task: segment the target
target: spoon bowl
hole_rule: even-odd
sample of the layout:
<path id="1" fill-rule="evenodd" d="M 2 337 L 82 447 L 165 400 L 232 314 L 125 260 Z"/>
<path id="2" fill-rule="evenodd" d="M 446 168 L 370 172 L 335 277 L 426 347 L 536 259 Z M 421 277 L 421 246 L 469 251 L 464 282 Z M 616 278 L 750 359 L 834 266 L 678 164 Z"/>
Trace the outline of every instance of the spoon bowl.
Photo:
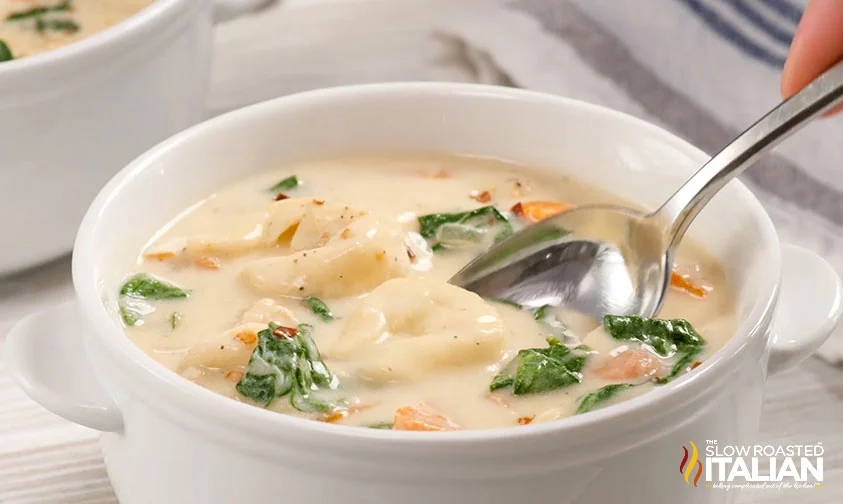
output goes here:
<path id="1" fill-rule="evenodd" d="M 450 281 L 484 297 L 510 301 L 534 309 L 545 305 L 564 307 L 598 320 L 607 314 L 636 314 L 652 316 L 661 309 L 667 284 L 671 254 L 664 253 L 663 237 L 659 227 L 654 225 L 651 216 L 625 207 L 605 205 L 589 205 L 574 208 L 533 225 L 494 246 L 470 263 L 454 276 Z"/>

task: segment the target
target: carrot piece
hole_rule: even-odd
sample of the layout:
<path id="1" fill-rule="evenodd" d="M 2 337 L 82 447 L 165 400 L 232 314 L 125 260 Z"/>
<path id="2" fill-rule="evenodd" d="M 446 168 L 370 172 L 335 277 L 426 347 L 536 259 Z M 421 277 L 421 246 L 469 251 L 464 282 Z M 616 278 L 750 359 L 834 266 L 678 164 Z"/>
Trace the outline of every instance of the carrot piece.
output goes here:
<path id="1" fill-rule="evenodd" d="M 160 252 L 156 253 L 149 253 L 144 255 L 148 259 L 152 259 L 157 260 L 162 262 L 166 260 L 170 259 L 176 256 L 176 254 L 172 252 Z"/>
<path id="2" fill-rule="evenodd" d="M 700 298 L 705 297 L 710 289 L 708 287 L 697 285 L 690 280 L 689 276 L 679 274 L 672 271 L 670 279 L 670 285 L 677 289 Z"/>
<path id="3" fill-rule="evenodd" d="M 549 201 L 532 201 L 518 203 L 513 207 L 512 212 L 531 222 L 538 222 L 568 210 L 574 207 L 568 203 Z"/>
<path id="4" fill-rule="evenodd" d="M 253 332 L 249 331 L 243 331 L 238 333 L 235 337 L 245 345 L 252 345 L 256 343 L 258 339 L 257 335 Z"/>
<path id="5" fill-rule="evenodd" d="M 526 417 L 522 417 L 518 418 L 517 423 L 520 425 L 528 425 L 534 420 L 535 416 L 524 416 Z"/>
<path id="6" fill-rule="evenodd" d="M 354 406 L 344 409 L 337 410 L 326 414 L 320 420 L 327 423 L 336 423 L 348 417 L 353 414 L 369 409 L 375 405 L 370 404 L 359 404 L 361 405 Z"/>
<path id="7" fill-rule="evenodd" d="M 460 430 L 460 426 L 427 404 L 421 403 L 415 406 L 405 406 L 395 411 L 393 430 L 420 431 L 447 431 Z"/>
<path id="8" fill-rule="evenodd" d="M 226 379 L 235 383 L 240 381 L 243 377 L 243 372 L 233 370 L 226 373 L 225 376 Z"/>
<path id="9" fill-rule="evenodd" d="M 595 371 L 597 375 L 603 378 L 612 380 L 627 379 L 631 379 L 654 375 L 662 368 L 659 359 L 646 350 L 627 350 L 614 357 L 601 367 Z"/>
<path id="10" fill-rule="evenodd" d="M 339 410 L 325 416 L 322 421 L 329 423 L 335 423 L 346 418 L 349 414 L 349 410 Z"/>

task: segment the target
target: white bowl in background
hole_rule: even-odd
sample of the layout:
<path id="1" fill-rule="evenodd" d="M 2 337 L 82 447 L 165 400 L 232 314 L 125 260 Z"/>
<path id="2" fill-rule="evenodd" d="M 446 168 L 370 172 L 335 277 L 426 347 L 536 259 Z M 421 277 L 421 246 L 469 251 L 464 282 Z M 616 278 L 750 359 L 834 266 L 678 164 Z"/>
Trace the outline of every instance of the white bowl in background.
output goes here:
<path id="1" fill-rule="evenodd" d="M 68 253 L 84 212 L 101 187 L 122 167 L 149 147 L 202 119 L 210 74 L 213 24 L 266 4 L 268 0 L 157 0 L 144 10 L 117 25 L 78 42 L 45 53 L 0 64 L 0 216 L 0 236 L 4 236 L 0 254 L 0 276 Z"/>
<path id="2" fill-rule="evenodd" d="M 10 333 L 5 351 L 9 370 L 25 391 L 45 407 L 70 420 L 100 430 L 107 469 L 121 504 L 340 502 L 347 504 L 513 504 L 604 504 L 612 502 L 709 504 L 731 502 L 737 494 L 687 484 L 678 470 L 687 442 L 752 443 L 757 432 L 766 376 L 806 358 L 829 334 L 841 315 L 841 279 L 824 260 L 795 246 L 780 246 L 772 224 L 755 197 L 738 181 L 730 183 L 700 215 L 690 232 L 723 261 L 736 290 L 740 325 L 729 342 L 694 372 L 637 398 L 587 414 L 549 423 L 503 429 L 437 433 L 398 432 L 333 425 L 278 414 L 225 398 L 186 380 L 151 359 L 125 336 L 116 309 L 119 286 L 147 238 L 186 206 L 229 183 L 277 165 L 334 154 L 435 151 L 498 157 L 570 174 L 651 206 L 665 199 L 707 156 L 701 151 L 657 127 L 604 108 L 544 94 L 478 85 L 397 83 L 330 89 L 290 96 L 242 109 L 189 129 L 153 148 L 119 173 L 97 196 L 80 228 L 72 262 L 77 301 L 25 318 Z"/>

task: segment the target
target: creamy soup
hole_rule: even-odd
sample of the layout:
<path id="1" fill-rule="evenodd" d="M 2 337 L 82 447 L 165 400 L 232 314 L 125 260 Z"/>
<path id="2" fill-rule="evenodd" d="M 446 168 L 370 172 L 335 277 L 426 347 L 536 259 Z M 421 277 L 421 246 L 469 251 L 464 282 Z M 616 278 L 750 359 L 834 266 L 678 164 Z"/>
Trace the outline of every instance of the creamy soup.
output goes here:
<path id="1" fill-rule="evenodd" d="M 661 320 L 607 316 L 602 324 L 577 319 L 550 307 L 529 309 L 498 300 L 487 300 L 446 281 L 484 248 L 520 228 L 577 204 L 628 202 L 571 178 L 498 161 L 459 157 L 411 156 L 337 159 L 284 166 L 229 186 L 192 205 L 150 240 L 121 289 L 119 307 L 130 338 L 149 355 L 187 379 L 233 399 L 286 414 L 348 425 L 407 430 L 481 429 L 548 421 L 588 412 L 648 392 L 688 372 L 723 345 L 735 328 L 734 300 L 722 268 L 703 248 L 687 239 L 681 248 Z"/>
<path id="2" fill-rule="evenodd" d="M 30 56 L 52 50 L 80 40 L 116 24 L 133 15 L 152 3 L 155 0 L 0 0 L 0 62 Z"/>

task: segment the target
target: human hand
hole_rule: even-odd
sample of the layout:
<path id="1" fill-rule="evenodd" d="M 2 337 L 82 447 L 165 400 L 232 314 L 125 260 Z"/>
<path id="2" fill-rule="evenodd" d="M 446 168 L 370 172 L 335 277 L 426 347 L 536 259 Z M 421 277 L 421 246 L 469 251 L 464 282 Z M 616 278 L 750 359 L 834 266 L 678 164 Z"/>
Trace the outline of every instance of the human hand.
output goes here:
<path id="1" fill-rule="evenodd" d="M 802 17 L 791 46 L 781 79 L 781 90 L 783 97 L 787 98 L 793 95 L 834 64 L 843 59 L 843 0 L 811 0 Z M 834 114 L 843 110 L 843 105 L 834 110 Z"/>

